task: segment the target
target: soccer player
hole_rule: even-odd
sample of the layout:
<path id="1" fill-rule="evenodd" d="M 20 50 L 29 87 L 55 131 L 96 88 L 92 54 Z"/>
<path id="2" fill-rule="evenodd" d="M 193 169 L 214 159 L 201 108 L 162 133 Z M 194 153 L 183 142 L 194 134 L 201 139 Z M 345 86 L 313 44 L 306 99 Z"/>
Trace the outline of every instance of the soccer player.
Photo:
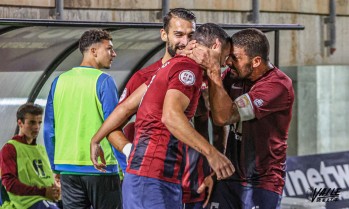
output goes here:
<path id="1" fill-rule="evenodd" d="M 219 125 L 229 124 L 231 126 L 226 153 L 236 168 L 236 172 L 230 179 L 223 181 L 218 181 L 213 192 L 210 207 L 229 209 L 234 208 L 248 209 L 253 208 L 279 209 L 284 183 L 288 131 L 292 114 L 292 105 L 294 101 L 294 92 L 291 79 L 269 61 L 269 42 L 265 35 L 259 29 L 244 29 L 232 35 L 232 44 L 231 57 L 227 59 L 227 64 L 238 77 L 244 80 L 243 86 L 233 84 L 226 90 L 227 83 L 221 81 L 219 64 L 211 58 L 219 55 L 206 47 L 199 47 L 193 50 L 193 58 L 206 67 L 209 78 L 209 91 L 212 115 L 215 123 Z"/>
<path id="2" fill-rule="evenodd" d="M 152 77 L 163 64 L 176 55 L 176 53 L 184 48 L 188 43 L 192 35 L 195 31 L 196 25 L 196 17 L 191 11 L 183 8 L 173 8 L 163 17 L 163 27 L 160 31 L 161 38 L 166 44 L 166 48 L 164 56 L 154 63 L 136 72 L 127 83 L 123 92 L 120 98 L 120 103 L 130 96 L 138 87 Z M 187 147 L 186 152 L 186 166 L 184 171 L 182 183 L 183 195 L 183 203 L 186 203 L 186 208 L 198 207 L 202 205 L 205 198 L 205 191 L 198 195 L 197 190 L 204 180 L 205 176 L 209 174 L 210 170 L 206 159 L 194 149 Z M 134 138 L 134 122 L 130 122 L 122 129 L 127 139 L 132 142 Z M 206 127 L 196 124 L 195 127 L 201 135 L 208 139 L 207 123 Z M 128 158 L 132 144 L 128 144 L 122 149 Z M 123 138 L 121 130 L 117 130 L 114 136 L 118 135 L 118 136 Z M 110 141 L 115 147 L 119 147 L 118 142 Z"/>
<path id="3" fill-rule="evenodd" d="M 17 123 L 19 127 L 19 133 L 5 144 L 0 153 L 0 166 L 2 183 L 5 187 L 9 197 L 10 203 L 16 208 L 45 209 L 58 209 L 58 206 L 51 201 L 57 201 L 60 196 L 60 189 L 59 182 L 55 183 L 54 175 L 50 167 L 48 157 L 44 147 L 36 143 L 36 140 L 39 133 L 42 121 L 43 109 L 38 105 L 31 103 L 27 103 L 20 106 L 17 112 Z"/>
<path id="4" fill-rule="evenodd" d="M 49 157 L 52 169 L 61 175 L 63 208 L 67 209 L 90 208 L 121 208 L 121 194 L 118 161 L 125 160 L 121 158 L 116 159 L 111 144 L 104 138 L 100 144 L 105 153 L 106 167 L 105 172 L 101 172 L 95 169 L 93 165 L 90 161 L 89 147 L 90 139 L 117 105 L 118 101 L 116 84 L 111 76 L 103 72 L 102 69 L 109 69 L 116 54 L 113 48 L 112 39 L 111 35 L 107 31 L 96 29 L 92 29 L 84 32 L 79 41 L 79 48 L 83 56 L 80 66 L 75 67 L 58 76 L 53 82 L 49 94 L 46 107 L 44 129 L 44 140 Z M 121 156 L 126 157 L 120 153 Z"/>
<path id="5" fill-rule="evenodd" d="M 91 140 L 91 150 L 92 156 L 98 156 L 98 143 L 103 137 L 122 125 L 127 118 L 138 110 L 136 120 L 136 136 L 123 183 L 123 203 L 124 209 L 139 208 L 181 208 L 182 192 L 180 184 L 183 172 L 183 152 L 186 144 L 203 154 L 207 159 L 210 165 L 217 175 L 218 179 L 227 178 L 233 174 L 234 169 L 230 161 L 226 158 L 203 138 L 190 124 L 189 120 L 194 114 L 197 105 L 200 88 L 202 84 L 202 68 L 188 57 L 176 56 L 163 65 L 153 77 L 140 87 L 126 100 L 117 107 Z M 223 29 L 213 23 L 208 23 L 199 27 L 193 35 L 193 39 L 211 48 L 219 47 L 221 53 L 220 62 L 223 66 L 230 51 L 230 44 L 229 37 Z M 104 165 L 94 164 L 98 168 Z"/>

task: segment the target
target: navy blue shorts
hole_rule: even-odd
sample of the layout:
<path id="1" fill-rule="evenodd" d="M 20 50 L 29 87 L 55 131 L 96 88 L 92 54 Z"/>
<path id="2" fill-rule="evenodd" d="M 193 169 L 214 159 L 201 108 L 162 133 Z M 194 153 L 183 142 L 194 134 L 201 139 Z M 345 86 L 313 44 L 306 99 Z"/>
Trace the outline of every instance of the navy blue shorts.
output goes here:
<path id="1" fill-rule="evenodd" d="M 277 193 L 267 190 L 259 188 L 248 186 L 242 186 L 240 183 L 232 181 L 217 181 L 214 187 L 210 202 L 206 208 L 207 209 L 269 209 L 279 209 L 282 196 Z"/>
<path id="2" fill-rule="evenodd" d="M 191 203 L 187 203 L 183 204 L 183 209 L 203 209 L 203 203 L 205 203 L 201 201 L 199 202 Z"/>
<path id="3" fill-rule="evenodd" d="M 46 200 L 42 200 L 42 201 L 37 202 L 28 209 L 59 209 L 59 208 L 56 203 L 51 202 Z"/>
<path id="4" fill-rule="evenodd" d="M 181 185 L 168 182 L 160 180 L 153 178 L 146 177 L 130 174 L 126 172 L 122 186 L 123 209 L 182 209 L 182 194 Z"/>

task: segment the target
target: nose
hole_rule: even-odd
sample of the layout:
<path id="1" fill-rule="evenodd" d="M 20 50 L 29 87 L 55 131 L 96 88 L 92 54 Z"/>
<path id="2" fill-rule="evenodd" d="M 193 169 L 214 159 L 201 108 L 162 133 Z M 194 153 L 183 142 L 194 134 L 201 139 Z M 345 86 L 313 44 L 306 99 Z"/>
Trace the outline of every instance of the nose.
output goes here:
<path id="1" fill-rule="evenodd" d="M 113 49 L 112 52 L 112 57 L 116 57 L 117 55 L 116 51 Z"/>
<path id="2" fill-rule="evenodd" d="M 184 35 L 181 39 L 180 41 L 180 45 L 185 46 L 187 46 L 188 42 L 189 44 L 190 39 L 188 35 Z"/>
<path id="3" fill-rule="evenodd" d="M 35 131 L 39 131 L 41 126 L 41 124 L 40 123 L 36 123 L 33 127 Z"/>

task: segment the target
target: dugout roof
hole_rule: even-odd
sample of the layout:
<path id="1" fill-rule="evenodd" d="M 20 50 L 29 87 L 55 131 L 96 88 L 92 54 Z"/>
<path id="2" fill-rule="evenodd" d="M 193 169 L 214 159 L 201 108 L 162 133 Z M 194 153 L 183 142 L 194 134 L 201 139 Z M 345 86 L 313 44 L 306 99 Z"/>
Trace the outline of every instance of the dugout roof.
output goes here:
<path id="1" fill-rule="evenodd" d="M 3 141 L 0 141 L 0 146 L 15 133 L 15 114 L 18 106 L 28 101 L 35 102 L 44 106 L 53 79 L 61 73 L 74 67 L 79 65 L 82 57 L 78 47 L 78 40 L 84 31 L 93 28 L 100 28 L 109 30 L 113 38 L 113 43 L 117 56 L 114 60 L 111 69 L 104 71 L 113 76 L 118 86 L 119 95 L 127 81 L 134 72 L 146 66 L 160 58 L 163 54 L 165 44 L 161 41 L 159 31 L 162 27 L 162 23 L 102 22 L 45 20 L 0 19 L 0 115 L 0 135 Z M 251 27 L 260 29 L 266 33 L 271 45 L 271 58 L 273 63 L 278 67 L 279 57 L 279 30 L 303 30 L 304 26 L 300 25 L 284 24 L 227 24 L 229 25 L 220 25 L 231 35 L 237 30 Z"/>

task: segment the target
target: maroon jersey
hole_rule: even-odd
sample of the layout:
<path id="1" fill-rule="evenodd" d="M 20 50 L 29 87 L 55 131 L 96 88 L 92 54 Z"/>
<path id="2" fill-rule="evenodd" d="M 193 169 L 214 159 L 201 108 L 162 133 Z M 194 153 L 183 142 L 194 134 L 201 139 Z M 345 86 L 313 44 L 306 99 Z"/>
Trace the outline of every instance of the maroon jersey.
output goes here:
<path id="1" fill-rule="evenodd" d="M 135 73 L 130 79 L 127 83 L 120 98 L 119 104 L 120 103 L 126 99 L 129 96 L 140 86 L 153 76 L 162 65 L 162 58 L 147 67 L 143 68 Z"/>
<path id="2" fill-rule="evenodd" d="M 187 116 L 188 120 L 192 118 L 196 109 L 200 92 L 200 88 L 202 84 L 202 68 L 189 58 L 181 56 L 175 56 L 163 65 L 152 79 L 146 82 L 148 89 L 143 98 L 137 113 L 135 126 L 136 130 L 133 149 L 130 156 L 127 172 L 137 175 L 149 177 L 179 184 L 181 181 L 185 163 L 182 162 L 186 147 L 182 142 L 178 140 L 168 131 L 166 127 L 161 121 L 164 100 L 167 90 L 171 89 L 175 89 L 180 91 L 189 98 L 190 102 L 184 113 Z"/>
<path id="3" fill-rule="evenodd" d="M 184 172 L 182 180 L 182 203 L 192 203 L 201 201 L 205 200 L 206 195 L 204 191 L 201 194 L 197 193 L 197 190 L 204 180 L 206 176 L 210 175 L 210 167 L 208 163 L 206 158 L 200 153 L 194 149 L 186 145 L 185 160 L 185 165 Z"/>
<path id="4" fill-rule="evenodd" d="M 259 79 L 254 82 L 250 90 L 243 85 L 234 83 L 232 84 L 229 92 L 231 97 L 236 97 L 236 95 L 246 93 L 241 91 L 247 91 L 253 106 L 253 110 L 255 115 L 254 119 L 242 122 L 242 132 L 238 130 L 238 124 L 232 125 L 232 130 L 230 133 L 228 142 L 227 155 L 234 164 L 236 171 L 232 178 L 236 180 L 242 181 L 244 185 L 250 185 L 261 188 L 281 194 L 284 184 L 286 154 L 288 130 L 292 114 L 292 107 L 294 99 L 294 93 L 291 79 L 278 69 L 275 66 Z"/>

